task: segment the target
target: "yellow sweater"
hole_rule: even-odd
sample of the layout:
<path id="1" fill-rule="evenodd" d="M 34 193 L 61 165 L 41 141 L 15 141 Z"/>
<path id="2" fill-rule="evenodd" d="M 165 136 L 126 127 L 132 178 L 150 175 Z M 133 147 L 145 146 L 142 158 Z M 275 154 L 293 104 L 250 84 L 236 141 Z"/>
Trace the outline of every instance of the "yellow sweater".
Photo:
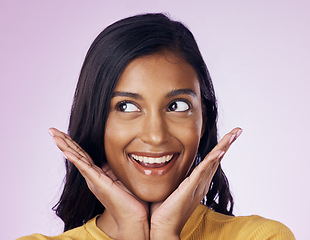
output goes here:
<path id="1" fill-rule="evenodd" d="M 266 219 L 256 215 L 243 217 L 236 217 L 228 216 L 215 212 L 203 205 L 199 205 L 187 222 L 181 233 L 181 239 L 192 240 L 262 240 L 294 240 L 295 238 L 292 232 L 284 225 L 276 221 Z M 88 240 L 110 240 L 110 238 L 96 226 L 96 220 L 98 216 L 88 221 L 88 222 L 84 225 L 68 231 L 54 237 L 49 237 L 38 234 L 34 234 L 30 236 L 20 238 L 17 240 Z"/>

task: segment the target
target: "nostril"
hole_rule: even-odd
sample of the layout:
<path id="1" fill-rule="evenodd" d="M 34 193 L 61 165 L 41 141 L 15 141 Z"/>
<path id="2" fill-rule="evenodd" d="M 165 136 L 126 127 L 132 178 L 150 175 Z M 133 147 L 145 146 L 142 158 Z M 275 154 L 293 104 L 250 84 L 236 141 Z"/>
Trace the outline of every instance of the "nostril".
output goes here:
<path id="1" fill-rule="evenodd" d="M 169 139 L 169 132 L 166 127 L 163 121 L 157 121 L 155 122 L 154 120 L 145 124 L 141 131 L 140 138 L 143 142 L 153 145 L 159 145 L 164 143 L 168 141 Z"/>

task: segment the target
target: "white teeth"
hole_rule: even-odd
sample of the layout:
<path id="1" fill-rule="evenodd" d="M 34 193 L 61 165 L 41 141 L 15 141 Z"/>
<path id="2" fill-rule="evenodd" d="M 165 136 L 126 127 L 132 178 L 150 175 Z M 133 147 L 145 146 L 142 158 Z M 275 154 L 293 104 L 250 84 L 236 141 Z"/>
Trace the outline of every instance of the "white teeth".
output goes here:
<path id="1" fill-rule="evenodd" d="M 173 156 L 173 154 L 171 155 L 167 155 L 160 157 L 156 158 L 150 157 L 140 156 L 132 154 L 131 153 L 131 157 L 138 161 L 148 163 L 163 163 L 167 162 L 171 160 Z"/>

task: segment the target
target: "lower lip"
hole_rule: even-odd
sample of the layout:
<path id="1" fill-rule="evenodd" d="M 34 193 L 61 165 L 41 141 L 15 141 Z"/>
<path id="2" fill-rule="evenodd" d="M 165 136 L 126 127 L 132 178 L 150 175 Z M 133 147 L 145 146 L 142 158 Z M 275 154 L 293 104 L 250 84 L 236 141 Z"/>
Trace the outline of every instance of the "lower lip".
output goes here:
<path id="1" fill-rule="evenodd" d="M 178 159 L 179 154 L 174 154 L 172 158 L 168 163 L 160 164 L 152 163 L 154 164 L 147 163 L 143 163 L 144 165 L 139 164 L 137 161 L 132 158 L 133 157 L 128 156 L 131 161 L 137 170 L 142 173 L 146 175 L 155 176 L 161 176 L 168 172 L 173 166 L 176 161 L 177 157 Z"/>

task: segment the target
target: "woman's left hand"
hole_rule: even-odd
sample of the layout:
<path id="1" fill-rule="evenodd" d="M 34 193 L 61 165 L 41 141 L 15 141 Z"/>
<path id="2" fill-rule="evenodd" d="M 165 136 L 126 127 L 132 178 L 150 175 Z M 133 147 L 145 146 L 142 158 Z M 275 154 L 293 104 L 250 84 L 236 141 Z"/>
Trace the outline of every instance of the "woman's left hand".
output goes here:
<path id="1" fill-rule="evenodd" d="M 212 179 L 216 171 L 223 156 L 232 144 L 242 132 L 241 128 L 236 128 L 224 136 L 221 140 L 205 158 L 179 186 L 165 201 L 152 204 L 150 208 L 151 219 L 150 230 L 150 239 L 180 239 L 180 233 L 185 224 L 193 212 L 207 193 Z"/>

